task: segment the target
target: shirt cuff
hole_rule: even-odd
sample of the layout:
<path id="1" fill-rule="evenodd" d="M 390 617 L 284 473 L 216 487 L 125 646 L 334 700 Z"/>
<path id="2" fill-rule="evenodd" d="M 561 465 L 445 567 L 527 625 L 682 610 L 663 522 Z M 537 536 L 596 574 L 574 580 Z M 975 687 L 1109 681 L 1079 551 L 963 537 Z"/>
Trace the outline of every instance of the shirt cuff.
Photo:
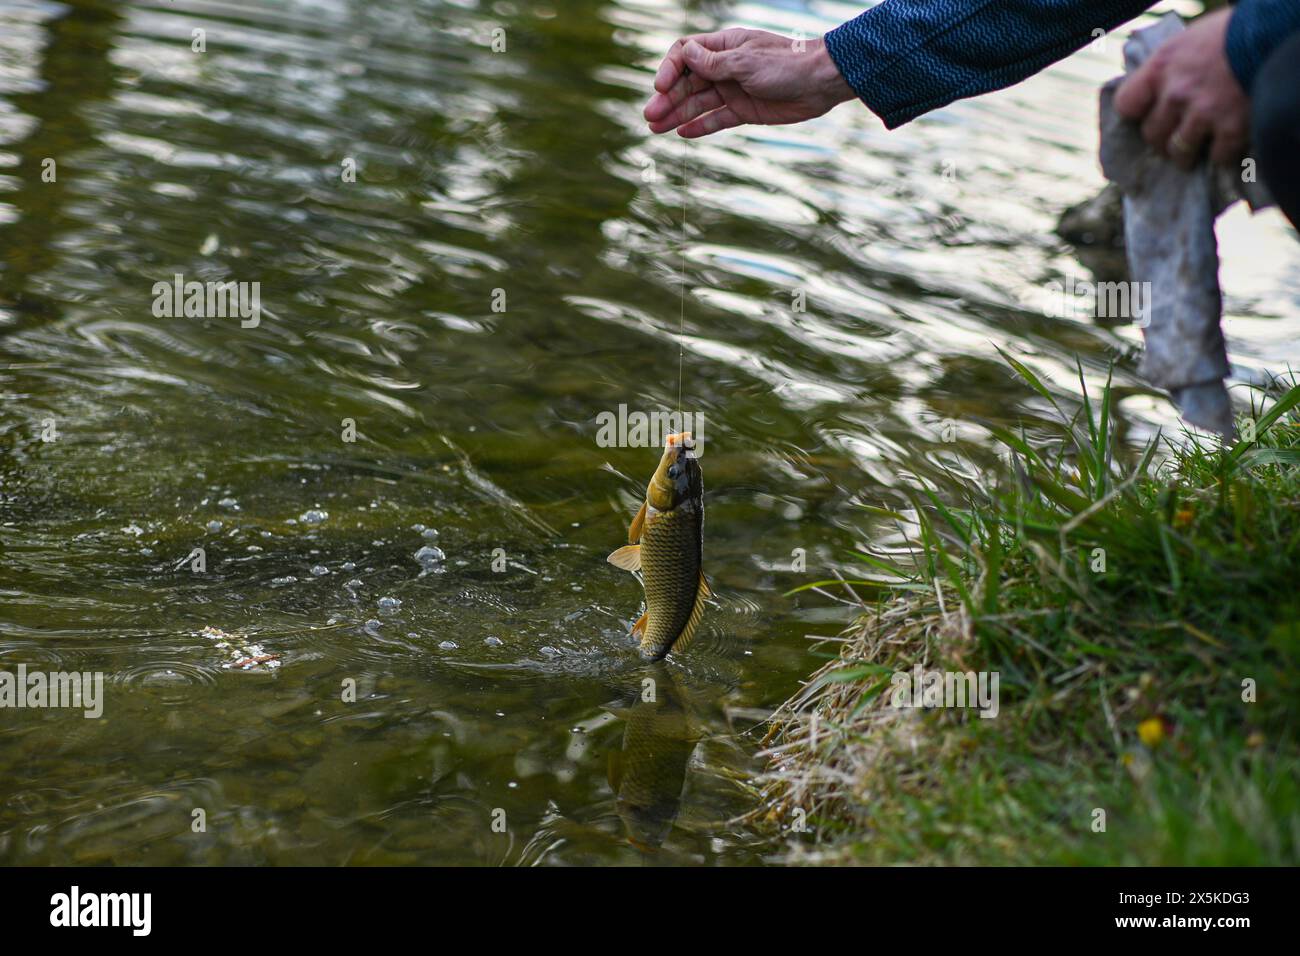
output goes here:
<path id="1" fill-rule="evenodd" d="M 899 68 L 910 60 L 924 59 L 923 43 L 927 36 L 936 32 L 938 24 L 915 16 L 915 6 L 882 2 L 827 33 L 824 38 L 827 50 L 847 82 L 861 101 L 892 130 L 927 111 L 917 103 L 920 92 L 911 83 L 899 82 Z"/>
<path id="2" fill-rule="evenodd" d="M 1241 0 L 1235 7 L 1229 21 L 1225 45 L 1225 53 L 1232 71 L 1247 94 L 1251 93 L 1255 78 L 1273 50 L 1285 39 L 1300 29 L 1300 0 Z"/>

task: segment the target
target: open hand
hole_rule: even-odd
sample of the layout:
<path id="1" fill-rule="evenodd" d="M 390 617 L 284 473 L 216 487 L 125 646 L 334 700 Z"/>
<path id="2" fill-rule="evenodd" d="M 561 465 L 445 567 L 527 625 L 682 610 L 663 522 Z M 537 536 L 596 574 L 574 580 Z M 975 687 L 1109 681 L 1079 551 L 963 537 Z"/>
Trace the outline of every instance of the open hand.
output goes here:
<path id="1" fill-rule="evenodd" d="M 643 111 L 653 133 L 663 133 L 676 129 L 683 138 L 697 138 L 744 124 L 777 125 L 795 123 L 820 116 L 855 95 L 820 40 L 798 40 L 758 30 L 732 29 L 687 37 L 675 42 L 657 71 L 654 85 L 657 91 Z"/>
<path id="2" fill-rule="evenodd" d="M 1197 19 L 1190 27 L 1161 46 L 1141 67 L 1125 80 L 1116 93 L 1115 106 L 1120 115 L 1142 123 L 1142 136 L 1151 146 L 1185 168 L 1192 167 L 1208 147 L 1211 161 L 1223 165 L 1234 165 L 1247 150 L 1250 116 L 1249 101 L 1230 68 L 1224 47 L 1231 10 L 1223 10 Z"/>

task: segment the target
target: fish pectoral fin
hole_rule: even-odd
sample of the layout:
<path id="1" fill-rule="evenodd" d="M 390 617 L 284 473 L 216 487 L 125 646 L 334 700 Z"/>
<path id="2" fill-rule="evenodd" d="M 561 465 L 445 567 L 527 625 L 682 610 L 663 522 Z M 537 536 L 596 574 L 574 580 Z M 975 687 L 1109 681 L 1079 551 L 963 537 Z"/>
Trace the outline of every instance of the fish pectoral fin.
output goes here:
<path id="1" fill-rule="evenodd" d="M 648 610 L 634 623 L 631 634 L 634 637 L 644 636 L 648 628 Z"/>
<path id="2" fill-rule="evenodd" d="M 632 544 L 620 548 L 611 553 L 607 558 L 608 562 L 617 567 L 632 572 L 639 571 L 641 567 L 641 547 L 637 544 Z"/>
<path id="3" fill-rule="evenodd" d="M 647 512 L 647 501 L 643 500 L 638 511 L 629 528 L 629 543 L 636 544 L 642 536 Z"/>

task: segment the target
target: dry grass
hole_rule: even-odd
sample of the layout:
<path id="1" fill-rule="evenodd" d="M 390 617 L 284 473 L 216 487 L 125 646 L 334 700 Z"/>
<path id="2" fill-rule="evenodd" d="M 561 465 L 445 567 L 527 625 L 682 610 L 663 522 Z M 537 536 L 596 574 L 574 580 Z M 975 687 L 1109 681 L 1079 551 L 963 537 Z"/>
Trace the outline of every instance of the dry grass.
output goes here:
<path id="1" fill-rule="evenodd" d="M 816 818 L 837 819 L 865 828 L 876 777 L 883 772 L 896 779 L 893 754 L 915 753 L 925 744 L 913 712 L 889 707 L 887 694 L 876 692 L 876 683 L 841 677 L 863 665 L 907 660 L 938 642 L 949 644 L 969 641 L 970 635 L 955 616 L 916 607 L 914 599 L 899 598 L 869 616 L 865 616 L 839 637 L 840 655 L 816 671 L 798 695 L 785 703 L 773 716 L 762 754 L 769 762 L 769 770 L 759 779 L 769 804 L 766 811 L 770 820 L 790 819 L 797 807 Z"/>
<path id="2" fill-rule="evenodd" d="M 873 808 L 889 794 L 903 791 L 920 795 L 943 784 L 931 776 L 955 756 L 951 749 L 961 746 L 930 713 L 889 706 L 888 674 L 920 662 L 924 668 L 938 666 L 940 653 L 947 669 L 958 669 L 973 641 L 970 619 L 964 607 L 945 608 L 941 588 L 934 597 L 913 595 L 898 597 L 862 616 L 838 638 L 824 642 L 825 646 L 839 645 L 839 654 L 813 674 L 802 690 L 774 713 L 761 755 L 768 760 L 768 770 L 757 779 L 765 801 L 752 817 L 772 826 L 791 826 L 801 810 L 815 841 L 792 843 L 787 862 L 852 863 L 852 852 L 833 838 L 846 833 L 869 836 L 874 825 Z M 881 670 L 877 679 L 862 679 L 863 666 Z"/>

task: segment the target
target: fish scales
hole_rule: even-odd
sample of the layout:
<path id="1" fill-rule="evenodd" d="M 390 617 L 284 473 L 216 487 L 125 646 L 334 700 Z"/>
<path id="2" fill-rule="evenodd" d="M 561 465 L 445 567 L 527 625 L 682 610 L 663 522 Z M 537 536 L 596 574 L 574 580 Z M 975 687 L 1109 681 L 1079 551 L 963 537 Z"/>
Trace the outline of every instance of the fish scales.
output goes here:
<path id="1" fill-rule="evenodd" d="M 695 615 L 702 567 L 702 514 L 688 502 L 673 510 L 648 517 L 641 541 L 643 580 L 648 614 L 647 629 L 641 645 L 652 655 L 660 656 L 669 649 L 684 650 L 689 638 L 673 647 Z"/>

